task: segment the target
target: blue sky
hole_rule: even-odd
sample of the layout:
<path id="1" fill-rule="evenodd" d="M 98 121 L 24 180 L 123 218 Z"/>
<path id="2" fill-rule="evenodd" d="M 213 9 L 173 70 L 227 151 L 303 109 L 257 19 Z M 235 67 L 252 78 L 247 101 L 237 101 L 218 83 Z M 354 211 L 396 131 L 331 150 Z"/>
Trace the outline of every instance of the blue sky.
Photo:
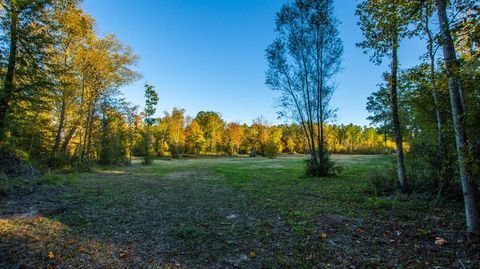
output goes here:
<path id="1" fill-rule="evenodd" d="M 97 20 L 97 31 L 101 36 L 112 32 L 125 44 L 131 46 L 140 57 L 137 69 L 143 76 L 141 80 L 122 88 L 126 98 L 140 106 L 144 105 L 144 90 L 143 85 L 147 82 L 155 86 L 159 95 L 158 115 L 175 107 L 185 108 L 188 115 L 195 116 L 198 111 L 209 110 L 220 112 L 225 120 L 249 123 L 256 117 L 262 115 L 271 123 L 283 123 L 285 120 L 278 120 L 275 107 L 275 94 L 264 85 L 266 65 L 264 51 L 274 38 L 274 15 L 286 1 L 282 0 L 130 0 L 84 0 L 84 9 Z M 366 99 L 382 80 L 381 74 L 388 69 L 388 65 L 376 66 L 369 62 L 369 58 L 354 43 L 362 40 L 362 34 L 357 25 L 357 19 L 354 15 L 355 7 L 358 1 L 350 0 L 335 0 L 336 15 L 342 23 L 339 28 L 345 47 L 343 62 L 344 70 L 337 77 L 337 90 L 332 104 L 339 109 L 336 123 L 368 125 L 366 118 L 368 114 L 365 108 Z M 424 50 L 424 44 L 418 40 L 409 40 L 403 42 L 399 55 L 402 67 L 409 67 L 418 63 L 418 58 Z"/>

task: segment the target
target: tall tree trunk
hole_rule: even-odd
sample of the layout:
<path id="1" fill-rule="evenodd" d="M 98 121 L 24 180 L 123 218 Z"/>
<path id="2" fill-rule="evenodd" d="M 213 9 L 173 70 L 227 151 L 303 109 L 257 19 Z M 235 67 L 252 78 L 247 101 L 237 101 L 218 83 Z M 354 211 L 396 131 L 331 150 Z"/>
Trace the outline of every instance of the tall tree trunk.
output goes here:
<path id="1" fill-rule="evenodd" d="M 146 159 L 147 161 L 145 163 L 146 165 L 150 165 L 151 158 L 150 153 L 150 125 L 151 124 L 147 123 L 146 130 L 146 138 L 145 142 L 146 150 Z"/>
<path id="2" fill-rule="evenodd" d="M 310 90 L 308 78 L 308 74 L 309 74 L 307 66 L 307 62 L 306 58 L 304 54 L 302 54 L 302 63 L 304 71 L 305 80 L 304 85 L 305 90 L 304 95 L 306 95 L 304 103 L 305 103 L 305 108 L 307 116 L 307 125 L 309 133 L 307 137 L 310 141 L 310 150 L 311 160 L 316 174 L 318 174 L 320 168 L 319 166 L 319 162 L 315 144 L 315 135 L 313 123 L 314 121 L 314 117 L 312 111 L 312 105 L 310 97 Z"/>
<path id="3" fill-rule="evenodd" d="M 430 15 L 428 11 L 428 7 L 425 7 L 426 10 L 425 15 L 425 31 L 427 35 L 428 41 L 427 46 L 430 63 L 430 82 L 432 90 L 432 94 L 434 102 L 437 125 L 437 149 L 438 155 L 442 164 L 445 164 L 445 159 L 446 151 L 443 140 L 443 121 L 440 109 L 440 97 L 436 86 L 435 69 L 435 60 L 433 48 L 434 44 L 434 39 L 431 31 L 429 25 L 429 19 Z M 443 175 L 440 176 L 443 177 Z"/>
<path id="4" fill-rule="evenodd" d="M 73 136 L 79 127 L 80 129 L 79 136 L 80 138 L 79 145 L 76 151 L 78 151 L 80 159 L 81 162 L 82 153 L 83 149 L 82 148 L 82 129 L 84 109 L 85 89 L 85 80 L 82 76 L 81 91 L 80 110 L 78 114 L 79 115 L 78 119 L 65 138 L 60 151 L 66 154 L 67 152 L 69 143 L 73 137 Z"/>
<path id="5" fill-rule="evenodd" d="M 93 101 L 92 100 L 89 104 L 88 102 L 86 113 L 87 111 L 87 119 L 85 128 L 85 132 L 83 138 L 83 145 L 81 146 L 80 157 L 80 162 L 82 162 L 85 158 L 86 157 L 88 162 L 90 157 L 89 154 L 90 149 L 89 151 L 90 144 L 89 146 L 90 139 L 90 135 L 92 130 L 93 116 L 93 107 L 92 103 Z"/>
<path id="6" fill-rule="evenodd" d="M 387 143 L 388 139 L 387 135 L 388 131 L 387 125 L 387 121 L 385 119 L 384 126 L 384 154 L 387 155 L 388 153 L 388 147 Z"/>
<path id="7" fill-rule="evenodd" d="M 455 48 L 452 37 L 450 32 L 447 14 L 447 4 L 446 0 L 437 0 L 438 18 L 439 18 L 444 58 L 447 70 L 448 78 L 448 84 L 453 122 L 454 127 L 459 170 L 463 192 L 465 210 L 466 224 L 466 229 L 469 234 L 479 234 L 479 216 L 478 193 L 478 187 L 476 182 L 471 173 L 471 169 L 468 164 L 468 153 L 469 149 L 467 144 L 466 125 L 464 121 L 464 112 L 465 104 L 462 100 L 462 95 L 460 91 L 458 83 L 460 80 L 456 73 L 457 63 Z"/>
<path id="8" fill-rule="evenodd" d="M 62 99 L 60 115 L 60 119 L 54 143 L 53 152 L 54 156 L 56 156 L 58 152 L 60 145 L 61 141 L 61 137 L 63 130 L 65 122 L 65 115 L 67 108 L 67 83 L 62 79 L 61 87 L 63 88 L 62 91 Z M 68 41 L 67 40 L 65 51 L 64 50 L 63 69 L 64 75 L 68 74 L 67 73 L 68 50 L 70 42 Z"/>
<path id="9" fill-rule="evenodd" d="M 56 156 L 58 152 L 60 145 L 61 139 L 61 135 L 64 127 L 66 108 L 66 98 L 64 95 L 62 98 L 62 103 L 61 107 L 59 124 L 57 130 L 55 139 L 54 144 L 53 151 L 53 155 Z"/>
<path id="10" fill-rule="evenodd" d="M 405 173 L 404 158 L 403 145 L 403 141 L 401 131 L 401 127 L 399 118 L 398 107 L 397 84 L 398 62 L 398 43 L 397 36 L 395 36 L 393 41 L 392 52 L 391 75 L 390 88 L 391 108 L 393 124 L 397 155 L 397 168 L 398 178 L 400 185 L 402 191 L 405 191 L 407 187 L 407 181 Z"/>
<path id="11" fill-rule="evenodd" d="M 65 154 L 67 153 L 67 151 L 69 143 L 73 137 L 78 127 L 79 123 L 76 123 L 69 131 L 65 137 L 64 141 L 60 149 L 60 153 L 61 152 Z"/>
<path id="12" fill-rule="evenodd" d="M 19 13 L 12 4 L 11 11 L 6 11 L 10 13 L 10 37 L 9 54 L 6 73 L 4 81 L 4 87 L 3 91 L 0 95 L 0 141 L 4 142 L 5 136 L 4 138 L 5 133 L 7 117 L 7 113 L 9 109 L 9 104 L 13 95 L 14 91 L 14 80 L 16 64 L 17 57 L 18 35 L 17 27 L 18 21 Z"/>
<path id="13" fill-rule="evenodd" d="M 31 154 L 33 150 L 33 146 L 35 139 L 36 134 L 37 132 L 37 128 L 31 128 L 33 129 L 32 134 L 30 139 L 30 143 L 28 152 L 28 156 L 31 156 Z M 38 111 L 35 111 L 35 115 L 34 118 L 33 123 L 35 127 L 37 126 L 37 122 L 39 113 Z"/>
<path id="14" fill-rule="evenodd" d="M 94 104 L 93 104 L 91 109 L 88 126 L 87 133 L 88 134 L 86 142 L 87 142 L 86 146 L 87 160 L 89 162 L 91 158 L 92 144 L 92 135 L 94 122 L 95 106 Z"/>
<path id="15" fill-rule="evenodd" d="M 133 134 L 133 130 L 132 123 L 129 123 L 129 164 L 132 164 L 133 156 L 133 139 L 134 141 Z"/>
<path id="16" fill-rule="evenodd" d="M 327 159 L 325 155 L 324 146 L 324 132 L 323 128 L 324 116 L 324 112 L 323 105 L 324 97 L 323 95 L 324 91 L 323 54 L 324 47 L 323 36 L 320 38 L 321 33 L 319 28 L 317 28 L 317 35 L 316 44 L 317 48 L 316 50 L 317 58 L 316 62 L 317 76 L 317 106 L 316 110 L 317 114 L 318 150 L 319 161 L 320 171 L 320 176 L 325 176 L 328 174 L 327 167 Z"/>

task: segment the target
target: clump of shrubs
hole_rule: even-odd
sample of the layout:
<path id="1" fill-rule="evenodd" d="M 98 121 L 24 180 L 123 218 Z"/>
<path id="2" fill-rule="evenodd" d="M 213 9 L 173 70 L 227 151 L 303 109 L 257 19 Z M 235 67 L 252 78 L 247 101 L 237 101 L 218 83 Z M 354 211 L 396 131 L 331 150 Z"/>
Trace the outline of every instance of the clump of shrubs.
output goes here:
<path id="1" fill-rule="evenodd" d="M 19 177 L 32 178 L 38 174 L 36 170 L 32 166 L 28 164 L 16 153 L 6 148 L 0 148 L 0 173 L 3 177 L 14 178 Z"/>
<path id="2" fill-rule="evenodd" d="M 23 160 L 17 155 L 13 152 L 9 150 L 4 148 L 0 148 L 0 171 L 4 174 L 9 177 L 15 177 L 20 176 L 23 170 Z"/>
<path id="3" fill-rule="evenodd" d="M 39 184 L 43 184 L 56 186 L 60 186 L 64 185 L 71 184 L 76 180 L 76 175 L 74 174 L 55 174 L 51 173 L 53 174 L 47 174 L 41 177 L 37 182 Z"/>
<path id="4" fill-rule="evenodd" d="M 337 175 L 341 173 L 345 170 L 345 167 L 337 164 L 331 160 L 329 154 L 325 154 L 322 161 L 317 165 L 315 165 L 312 159 L 308 159 L 304 161 L 305 169 L 305 175 L 309 177 L 320 177 L 333 176 Z"/>
<path id="5" fill-rule="evenodd" d="M 47 168 L 57 170 L 65 169 L 69 169 L 73 167 L 74 165 L 75 160 L 71 157 L 66 154 L 59 154 L 55 156 L 52 156 L 47 159 L 45 164 Z"/>
<path id="6" fill-rule="evenodd" d="M 265 157 L 273 159 L 278 157 L 280 149 L 278 144 L 273 142 L 270 142 L 265 145 L 264 152 Z"/>
<path id="7" fill-rule="evenodd" d="M 455 200 L 460 201 L 463 199 L 461 187 L 455 170 L 453 169 L 456 158 L 455 156 L 445 155 L 439 156 L 436 145 L 420 140 L 415 140 L 411 142 L 411 149 L 406 155 L 405 161 L 406 165 L 406 172 L 409 191 L 412 192 L 441 197 L 450 200 Z"/>
<path id="8" fill-rule="evenodd" d="M 396 193 L 399 188 L 395 177 L 393 171 L 389 169 L 385 171 L 375 170 L 369 175 L 370 180 L 367 185 L 366 192 L 371 195 L 378 196 L 387 196 Z"/>

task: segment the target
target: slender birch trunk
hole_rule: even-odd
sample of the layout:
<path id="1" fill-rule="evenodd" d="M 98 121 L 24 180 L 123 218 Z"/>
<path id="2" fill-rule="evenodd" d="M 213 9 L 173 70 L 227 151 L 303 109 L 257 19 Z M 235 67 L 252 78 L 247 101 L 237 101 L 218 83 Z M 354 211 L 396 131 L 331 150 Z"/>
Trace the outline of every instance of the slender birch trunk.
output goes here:
<path id="1" fill-rule="evenodd" d="M 464 120 L 465 107 L 465 103 L 462 99 L 463 94 L 460 89 L 459 84 L 460 79 L 457 75 L 457 62 L 455 49 L 452 37 L 450 32 L 447 14 L 447 4 L 446 0 L 436 0 L 442 40 L 442 44 L 445 64 L 447 69 L 448 79 L 448 84 L 453 122 L 455 134 L 456 146 L 460 176 L 463 192 L 465 211 L 467 233 L 472 234 L 479 234 L 479 215 L 478 192 L 478 187 L 477 183 L 471 174 L 471 170 L 468 164 L 468 151 L 469 151 L 466 132 L 466 128 Z"/>

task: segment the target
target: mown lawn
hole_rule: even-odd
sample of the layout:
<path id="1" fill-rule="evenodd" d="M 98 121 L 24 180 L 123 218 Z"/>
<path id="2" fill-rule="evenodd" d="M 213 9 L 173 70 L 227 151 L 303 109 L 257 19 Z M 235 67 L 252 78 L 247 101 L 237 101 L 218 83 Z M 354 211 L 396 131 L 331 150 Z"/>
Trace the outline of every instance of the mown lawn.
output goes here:
<path id="1" fill-rule="evenodd" d="M 76 175 L 48 175 L 35 184 L 2 199 L 0 209 L 0 268 L 257 268 L 414 268 L 455 267 L 476 268 L 480 266 L 479 251 L 462 236 L 462 204 L 453 204 L 432 209 L 433 198 L 415 195 L 371 196 L 365 192 L 371 172 L 391 165 L 391 159 L 382 156 L 338 155 L 333 158 L 344 170 L 339 176 L 319 179 L 303 177 L 303 157 L 282 157 L 277 159 L 253 158 L 223 158 L 155 161 L 153 166 L 146 167 L 137 163 L 129 167 L 101 169 L 95 172 Z M 447 240 L 439 245 L 438 238 Z"/>

